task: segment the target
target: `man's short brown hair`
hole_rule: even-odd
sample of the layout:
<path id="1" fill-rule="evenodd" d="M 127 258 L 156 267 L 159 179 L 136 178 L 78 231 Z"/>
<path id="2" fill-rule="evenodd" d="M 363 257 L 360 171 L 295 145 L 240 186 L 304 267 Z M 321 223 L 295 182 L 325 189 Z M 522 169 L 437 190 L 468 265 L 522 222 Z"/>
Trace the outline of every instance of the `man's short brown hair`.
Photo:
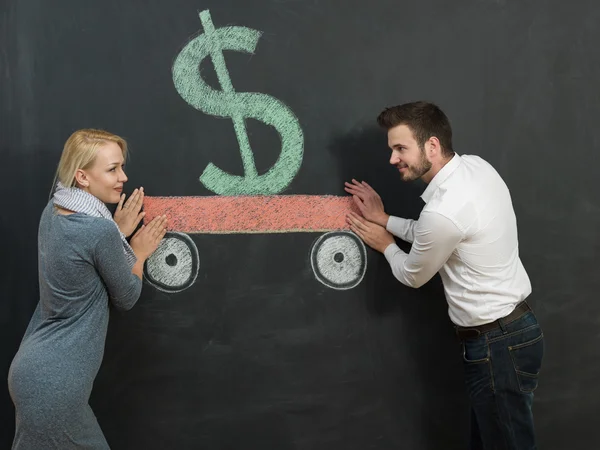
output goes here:
<path id="1" fill-rule="evenodd" d="M 452 156 L 454 153 L 452 146 L 452 130 L 448 119 L 444 112 L 435 104 L 422 101 L 417 101 L 387 108 L 379 114 L 377 121 L 380 126 L 388 130 L 399 125 L 406 125 L 412 132 L 420 148 L 423 148 L 426 141 L 432 137 L 436 137 L 440 142 L 443 156 L 448 157 Z"/>

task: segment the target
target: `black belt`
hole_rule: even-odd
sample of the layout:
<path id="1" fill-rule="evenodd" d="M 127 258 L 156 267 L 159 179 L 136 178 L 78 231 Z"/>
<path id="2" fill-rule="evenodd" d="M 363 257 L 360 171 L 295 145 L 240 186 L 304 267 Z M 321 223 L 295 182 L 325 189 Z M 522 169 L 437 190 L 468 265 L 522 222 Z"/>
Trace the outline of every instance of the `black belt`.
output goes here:
<path id="1" fill-rule="evenodd" d="M 500 320 L 505 325 L 519 318 L 527 312 L 532 310 L 527 303 L 528 302 L 523 301 L 508 315 L 503 318 L 495 320 L 495 321 L 478 326 L 468 327 L 455 326 L 456 334 L 460 340 L 471 339 L 479 337 L 482 334 L 498 328 L 500 328 Z"/>

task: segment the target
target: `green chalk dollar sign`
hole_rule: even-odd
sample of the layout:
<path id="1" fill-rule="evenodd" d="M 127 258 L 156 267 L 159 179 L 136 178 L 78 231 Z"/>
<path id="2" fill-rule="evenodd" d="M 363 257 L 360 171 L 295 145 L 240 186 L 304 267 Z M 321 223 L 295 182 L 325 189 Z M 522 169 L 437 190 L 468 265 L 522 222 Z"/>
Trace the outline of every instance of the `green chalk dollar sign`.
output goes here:
<path id="1" fill-rule="evenodd" d="M 205 10 L 199 14 L 205 32 L 191 40 L 178 55 L 172 67 L 173 82 L 178 93 L 188 104 L 206 114 L 232 119 L 240 150 L 245 176 L 234 175 L 224 171 L 210 162 L 199 179 L 206 188 L 219 195 L 242 195 L 277 194 L 284 190 L 291 182 L 301 166 L 303 155 L 303 134 L 297 119 L 291 110 L 279 100 L 266 94 L 235 92 L 222 52 L 226 50 L 253 53 L 261 35 L 260 31 L 244 27 L 224 27 L 215 29 L 209 11 Z M 264 174 L 258 174 L 247 133 L 245 119 L 252 118 L 275 128 L 280 135 L 281 145 L 281 152 L 275 164 Z M 215 90 L 202 79 L 199 68 L 201 61 L 210 56 L 212 61 L 222 90 Z"/>

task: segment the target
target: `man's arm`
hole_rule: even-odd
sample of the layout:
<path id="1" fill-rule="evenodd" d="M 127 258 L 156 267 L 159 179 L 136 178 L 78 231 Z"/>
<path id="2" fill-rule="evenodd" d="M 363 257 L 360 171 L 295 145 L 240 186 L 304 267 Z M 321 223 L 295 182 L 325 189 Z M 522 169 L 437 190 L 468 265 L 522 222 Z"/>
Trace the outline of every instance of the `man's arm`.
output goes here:
<path id="1" fill-rule="evenodd" d="M 395 236 L 407 242 L 412 243 L 414 242 L 414 236 L 415 226 L 418 222 L 411 219 L 406 219 L 394 216 L 389 216 L 386 226 L 387 231 L 388 231 Z"/>
<path id="2" fill-rule="evenodd" d="M 408 237 L 414 237 L 411 250 L 408 254 L 401 250 L 395 243 L 387 246 L 384 250 L 384 254 L 390 265 L 394 276 L 402 283 L 410 287 L 418 288 L 425 284 L 441 269 L 463 237 L 462 233 L 452 221 L 438 213 L 424 212 L 418 221 L 411 224 L 402 223 L 402 232 Z"/>

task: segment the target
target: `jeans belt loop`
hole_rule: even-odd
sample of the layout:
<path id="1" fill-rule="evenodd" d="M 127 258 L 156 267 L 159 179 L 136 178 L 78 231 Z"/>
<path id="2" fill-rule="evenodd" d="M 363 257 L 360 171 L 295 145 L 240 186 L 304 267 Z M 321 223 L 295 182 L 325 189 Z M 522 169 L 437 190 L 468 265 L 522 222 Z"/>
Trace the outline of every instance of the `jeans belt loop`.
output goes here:
<path id="1" fill-rule="evenodd" d="M 501 330 L 502 330 L 503 334 L 505 334 L 507 333 L 506 328 L 506 326 L 504 322 L 504 318 L 499 318 L 497 321 Z"/>

